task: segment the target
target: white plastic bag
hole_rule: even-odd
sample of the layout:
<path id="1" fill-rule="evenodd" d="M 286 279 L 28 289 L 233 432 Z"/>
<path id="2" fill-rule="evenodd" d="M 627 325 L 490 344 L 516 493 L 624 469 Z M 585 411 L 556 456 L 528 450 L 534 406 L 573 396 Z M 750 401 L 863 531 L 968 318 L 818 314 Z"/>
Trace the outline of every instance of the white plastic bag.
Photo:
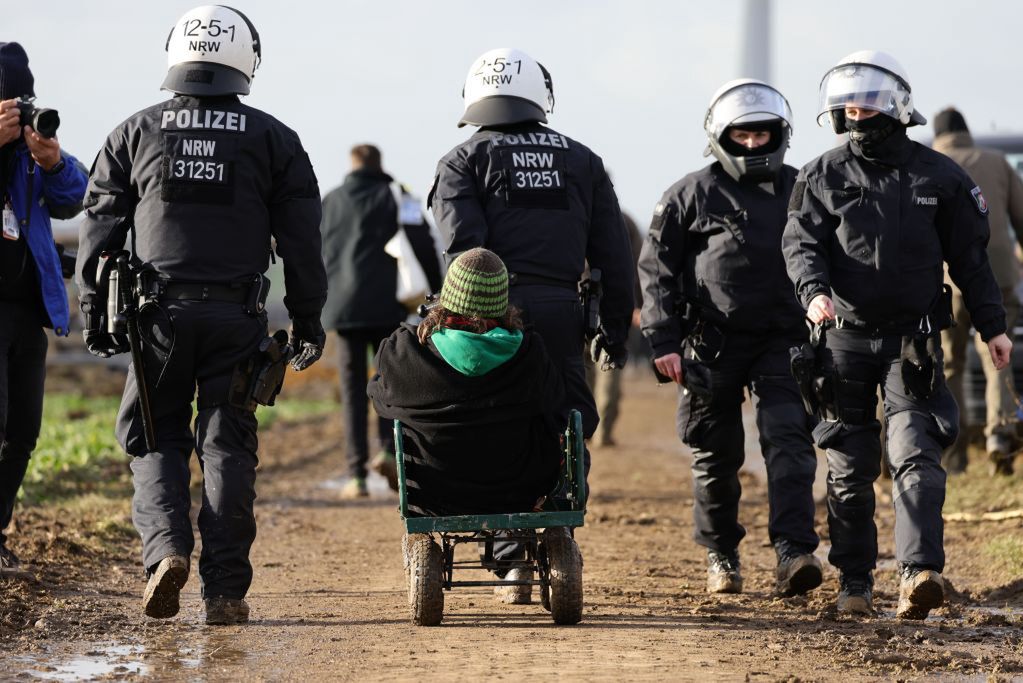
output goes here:
<path id="1" fill-rule="evenodd" d="M 416 256 L 411 243 L 403 227 L 404 223 L 413 223 L 407 219 L 408 210 L 405 206 L 406 200 L 399 185 L 394 183 L 392 189 L 398 209 L 398 228 L 396 233 L 385 245 L 385 252 L 397 260 L 397 275 L 396 298 L 409 312 L 414 312 L 429 293 L 429 284 L 424 271 Z"/>

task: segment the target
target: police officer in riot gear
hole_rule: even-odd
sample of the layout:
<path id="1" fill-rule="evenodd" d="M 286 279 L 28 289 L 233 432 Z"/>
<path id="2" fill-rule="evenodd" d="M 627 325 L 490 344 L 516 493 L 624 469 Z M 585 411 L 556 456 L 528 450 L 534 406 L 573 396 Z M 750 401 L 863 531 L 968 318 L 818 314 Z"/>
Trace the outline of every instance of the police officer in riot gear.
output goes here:
<path id="1" fill-rule="evenodd" d="M 601 327 L 591 347 L 604 369 L 623 367 L 627 357 L 625 342 L 632 309 L 633 268 L 630 244 L 614 190 L 600 158 L 582 144 L 544 125 L 555 103 L 551 77 L 545 68 L 526 54 L 516 49 L 495 49 L 473 61 L 463 91 L 465 110 L 459 125 L 479 125 L 479 130 L 440 160 L 429 200 L 439 228 L 446 241 L 449 260 L 472 248 L 484 247 L 498 253 L 510 272 L 510 298 L 541 336 L 552 359 L 562 372 L 566 387 L 565 420 L 571 407 L 581 410 L 585 436 L 593 435 L 599 418 L 586 382 L 582 353 L 584 323 L 576 287 L 586 263 L 602 271 Z M 505 598 L 519 602 L 529 600 L 528 588 Z M 498 549 L 494 555 L 505 558 L 520 550 L 515 546 Z"/>
<path id="2" fill-rule="evenodd" d="M 788 199 L 797 171 L 783 162 L 791 133 L 791 113 L 787 101 L 775 88 L 755 79 L 741 79 L 728 82 L 714 94 L 704 122 L 714 163 L 681 179 L 666 191 L 659 202 L 639 260 L 639 276 L 643 294 L 642 327 L 662 376 L 681 385 L 677 422 L 680 437 L 693 451 L 695 541 L 708 549 L 708 592 L 733 593 L 743 590 L 737 546 L 746 533 L 737 518 L 741 489 L 737 473 L 745 458 L 741 405 L 746 387 L 754 398 L 761 446 L 767 469 L 770 513 L 769 534 L 777 554 L 777 591 L 785 596 L 805 593 L 822 583 L 821 565 L 812 554 L 817 546 L 812 491 L 816 465 L 808 419 L 789 369 L 789 348 L 805 334 L 802 309 L 788 287 L 780 246 Z"/>
<path id="3" fill-rule="evenodd" d="M 179 611 L 178 593 L 187 579 L 194 541 L 189 516 L 189 457 L 194 447 L 204 472 L 204 496 L 197 523 L 203 540 L 199 566 L 207 623 L 245 623 L 249 609 L 244 599 L 253 574 L 248 555 L 256 530 L 253 509 L 257 443 L 255 414 L 228 397 L 240 383 L 252 381 L 247 369 L 268 329 L 263 306 L 268 282 L 262 275 L 271 261 L 271 239 L 284 263 L 286 306 L 292 319 L 293 368 L 302 370 L 319 358 L 325 338 L 319 319 L 327 288 L 320 252 L 320 198 L 316 178 L 297 134 L 269 115 L 239 102 L 238 96 L 247 94 L 262 50 L 254 27 L 242 13 L 224 6 L 202 6 L 188 12 L 174 25 L 167 43 L 169 69 L 162 88 L 175 94 L 171 99 L 134 114 L 111 133 L 95 161 L 86 198 L 86 218 L 81 228 L 77 278 L 86 325 L 85 338 L 89 350 L 100 357 L 125 350 L 124 335 L 108 326 L 106 303 L 98 297 L 97 265 L 103 252 L 114 252 L 128 245 L 139 277 L 144 364 L 156 438 L 155 449 L 146 448 L 132 364 L 116 426 L 117 438 L 131 456 L 134 481 L 133 520 L 142 537 L 144 565 L 150 578 L 142 602 L 147 616 L 169 618 Z M 195 432 L 189 426 L 197 389 Z"/>
<path id="4" fill-rule="evenodd" d="M 820 87 L 821 103 L 818 122 L 828 117 L 836 133 L 849 132 L 849 142 L 820 156 L 801 170 L 792 195 L 783 244 L 789 275 L 812 322 L 828 323 L 820 382 L 823 419 L 813 433 L 828 459 L 828 517 L 832 547 L 828 559 L 841 570 L 838 611 L 869 614 L 872 610 L 872 574 L 877 556 L 873 483 L 880 471 L 879 424 L 875 416 L 876 390 L 881 387 L 888 430 L 887 455 L 893 481 L 896 516 L 895 541 L 902 582 L 897 617 L 920 620 L 943 601 L 943 527 L 941 513 L 945 492 L 945 474 L 940 465 L 941 450 L 956 439 L 959 411 L 943 379 L 939 331 L 950 323 L 950 305 L 943 288 L 943 263 L 964 294 L 966 306 L 997 367 L 1006 365 L 1011 348 L 999 291 L 985 252 L 988 238 L 987 207 L 979 188 L 955 162 L 907 138 L 906 127 L 926 123 L 914 106 L 908 78 L 899 64 L 885 52 L 861 51 L 848 56 L 825 74 Z"/>

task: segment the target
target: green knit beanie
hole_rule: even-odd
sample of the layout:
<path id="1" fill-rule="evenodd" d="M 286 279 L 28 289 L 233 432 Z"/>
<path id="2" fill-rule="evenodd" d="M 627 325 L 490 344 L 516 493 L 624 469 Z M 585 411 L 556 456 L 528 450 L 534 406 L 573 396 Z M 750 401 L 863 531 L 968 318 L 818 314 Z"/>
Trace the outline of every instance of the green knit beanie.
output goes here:
<path id="1" fill-rule="evenodd" d="M 508 274 L 505 265 L 497 255 L 485 248 L 475 248 L 461 254 L 449 267 L 441 290 L 440 304 L 453 313 L 469 317 L 475 316 L 494 319 L 502 318 L 506 313 L 509 305 L 508 292 Z"/>

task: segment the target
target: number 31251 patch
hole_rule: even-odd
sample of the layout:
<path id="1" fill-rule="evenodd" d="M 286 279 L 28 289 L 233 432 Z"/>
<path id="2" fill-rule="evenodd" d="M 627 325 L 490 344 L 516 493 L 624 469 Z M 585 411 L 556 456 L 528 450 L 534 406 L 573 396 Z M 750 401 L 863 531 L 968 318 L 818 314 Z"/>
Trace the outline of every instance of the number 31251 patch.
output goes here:
<path id="1" fill-rule="evenodd" d="M 568 209 L 566 165 L 563 151 L 539 148 L 506 148 L 501 150 L 501 156 L 506 182 L 508 207 L 520 208 Z"/>
<path id="2" fill-rule="evenodd" d="M 235 141 L 221 136 L 204 136 L 173 134 L 165 134 L 163 159 L 162 198 L 166 201 L 217 204 L 225 204 L 233 201 L 233 178 L 231 173 L 235 154 Z"/>

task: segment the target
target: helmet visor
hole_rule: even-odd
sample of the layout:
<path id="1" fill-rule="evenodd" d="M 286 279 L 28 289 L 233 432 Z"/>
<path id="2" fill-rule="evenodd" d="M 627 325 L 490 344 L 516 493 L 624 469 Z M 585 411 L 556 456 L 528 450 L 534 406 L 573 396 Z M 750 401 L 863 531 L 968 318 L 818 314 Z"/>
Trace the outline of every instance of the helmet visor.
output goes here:
<path id="1" fill-rule="evenodd" d="M 705 127 L 710 137 L 718 140 L 728 126 L 740 126 L 744 123 L 761 123 L 780 119 L 790 126 L 791 111 L 786 100 L 779 92 L 768 86 L 761 84 L 751 83 L 738 86 L 723 93 L 712 105 L 708 113 Z"/>
<path id="2" fill-rule="evenodd" d="M 819 94 L 820 98 L 817 119 L 819 125 L 824 116 L 830 112 L 851 107 L 873 110 L 899 120 L 903 109 L 910 101 L 910 93 L 906 85 L 891 73 L 863 64 L 843 64 L 829 71 L 822 80 Z"/>

